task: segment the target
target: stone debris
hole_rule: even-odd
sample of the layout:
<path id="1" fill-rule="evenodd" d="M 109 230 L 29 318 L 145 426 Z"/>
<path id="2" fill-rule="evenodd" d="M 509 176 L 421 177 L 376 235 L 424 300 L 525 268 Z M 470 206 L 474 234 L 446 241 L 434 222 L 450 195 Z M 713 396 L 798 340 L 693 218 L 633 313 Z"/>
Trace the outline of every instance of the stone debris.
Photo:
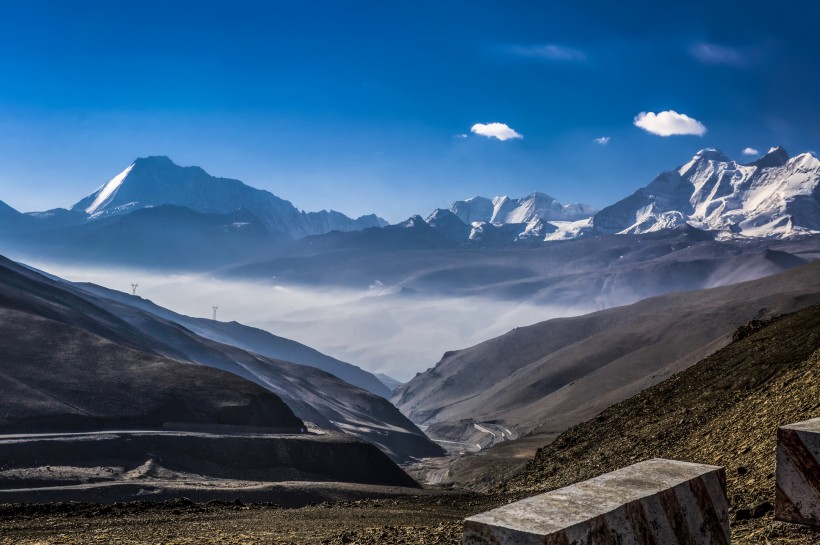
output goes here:
<path id="1" fill-rule="evenodd" d="M 640 544 L 700 544 L 707 545 L 726 544 L 730 542 L 728 507 L 724 468 L 663 459 L 651 459 L 563 488 L 517 502 L 465 519 L 462 545 L 508 545 L 541 544 L 546 545 L 635 543 Z"/>
<path id="2" fill-rule="evenodd" d="M 820 417 L 809 420 L 780 427 L 777 434 L 777 445 L 775 513 L 777 520 L 820 527 Z"/>

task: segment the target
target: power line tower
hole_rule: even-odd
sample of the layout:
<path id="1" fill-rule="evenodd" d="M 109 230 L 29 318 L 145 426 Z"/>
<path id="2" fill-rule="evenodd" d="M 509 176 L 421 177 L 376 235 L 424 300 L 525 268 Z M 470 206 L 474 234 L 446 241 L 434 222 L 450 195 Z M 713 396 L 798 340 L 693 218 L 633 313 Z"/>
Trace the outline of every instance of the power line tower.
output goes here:
<path id="1" fill-rule="evenodd" d="M 139 284 L 135 283 L 133 283 L 131 284 L 132 290 L 132 295 L 134 296 L 136 295 L 136 291 Z"/>
<path id="2" fill-rule="evenodd" d="M 213 316 L 212 318 L 215 322 L 216 320 L 216 316 L 218 308 L 218 306 L 214 306 L 212 307 L 213 311 Z"/>

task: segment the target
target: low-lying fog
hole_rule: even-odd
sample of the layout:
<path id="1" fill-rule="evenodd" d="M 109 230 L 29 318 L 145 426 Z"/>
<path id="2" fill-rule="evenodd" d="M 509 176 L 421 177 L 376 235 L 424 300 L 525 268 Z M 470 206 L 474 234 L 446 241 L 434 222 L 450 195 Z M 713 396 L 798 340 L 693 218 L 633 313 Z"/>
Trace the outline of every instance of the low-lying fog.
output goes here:
<path id="1" fill-rule="evenodd" d="M 138 283 L 137 295 L 177 312 L 196 317 L 212 317 L 212 306 L 217 306 L 217 320 L 234 321 L 264 329 L 277 335 L 293 339 L 339 359 L 352 363 L 372 372 L 383 372 L 403 382 L 435 364 L 445 351 L 468 347 L 517 327 L 560 316 L 576 315 L 593 309 L 558 308 L 521 302 L 474 297 L 464 298 L 434 297 L 415 294 L 396 294 L 389 286 L 375 285 L 366 290 L 329 289 L 215 279 L 206 275 L 184 274 L 165 274 L 127 269 L 84 268 L 43 262 L 28 262 L 32 266 L 70 281 L 90 282 L 128 293 L 132 283 Z"/>

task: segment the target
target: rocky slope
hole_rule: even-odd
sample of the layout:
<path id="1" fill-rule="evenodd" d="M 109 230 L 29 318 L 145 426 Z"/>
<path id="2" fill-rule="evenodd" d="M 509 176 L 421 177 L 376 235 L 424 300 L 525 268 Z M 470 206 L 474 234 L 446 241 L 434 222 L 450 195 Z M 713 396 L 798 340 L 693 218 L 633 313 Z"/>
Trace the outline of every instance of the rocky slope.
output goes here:
<path id="1" fill-rule="evenodd" d="M 752 322 L 735 333 L 735 341 L 692 367 L 606 410 L 593 419 L 569 429 L 550 445 L 540 450 L 524 471 L 509 482 L 499 485 L 497 492 L 525 496 L 556 488 L 614 470 L 626 464 L 655 457 L 669 458 L 726 466 L 733 543 L 816 543 L 819 534 L 784 525 L 772 525 L 776 431 L 778 426 L 820 416 L 820 306 L 815 306 L 767 321 Z"/>
<path id="2" fill-rule="evenodd" d="M 155 304 L 149 300 L 88 283 L 74 283 L 72 285 L 93 296 L 96 303 L 104 306 L 109 304 L 118 309 L 123 305 L 141 310 L 180 325 L 201 337 L 271 358 L 316 368 L 331 374 L 349 384 L 368 391 L 380 397 L 389 397 L 392 390 L 384 383 L 383 379 L 356 366 L 336 359 L 295 341 L 274 335 L 264 330 L 244 325 L 237 322 L 225 322 L 182 315 Z"/>
<path id="3" fill-rule="evenodd" d="M 169 319 L 140 308 L 95 295 L 58 279 L 50 279 L 8 260 L 0 260 L 0 286 L 10 294 L 9 304 L 29 305 L 60 327 L 78 331 L 77 336 L 96 336 L 104 343 L 114 343 L 114 348 L 125 346 L 156 357 L 171 359 L 180 364 L 187 362 L 185 369 L 217 369 L 281 400 L 300 418 L 325 428 L 344 431 L 375 444 L 396 460 L 440 454 L 441 449 L 426 438 L 423 433 L 384 398 L 351 385 L 328 373 L 316 368 L 275 359 L 203 337 Z M 9 336 L 8 357 L 25 362 L 27 355 L 16 351 L 38 349 L 39 358 L 46 360 L 63 345 L 45 343 L 17 346 Z M 88 377 L 79 373 L 72 381 L 88 380 L 88 395 L 93 396 L 96 374 L 92 368 Z M 101 379 L 116 381 L 118 376 L 112 371 L 102 372 Z M 75 365 L 82 354 L 78 351 L 71 353 Z M 33 335 L 46 335 L 41 330 L 32 327 Z M 16 396 L 6 400 L 14 406 Z M 61 398 L 57 392 L 50 397 Z M 133 400 L 134 408 L 140 404 Z M 225 388 L 217 386 L 217 392 Z"/>
<path id="4" fill-rule="evenodd" d="M 485 447 L 536 430 L 553 436 L 570 426 L 590 418 L 603 409 L 669 377 L 729 342 L 734 329 L 752 318 L 765 318 L 820 301 L 820 263 L 813 263 L 776 276 L 719 288 L 654 297 L 632 305 L 572 318 L 562 318 L 520 328 L 470 348 L 447 353 L 438 364 L 395 390 L 393 403 L 435 438 Z"/>
<path id="5" fill-rule="evenodd" d="M 162 429 L 165 425 L 236 426 L 297 433 L 303 424 L 276 395 L 250 382 L 220 370 L 183 363 L 116 343 L 78 327 L 73 327 L 49 316 L 49 310 L 12 298 L 3 290 L 1 327 L 3 370 L 0 391 L 0 433 L 27 433 L 98 430 L 103 429 Z"/>
<path id="6" fill-rule="evenodd" d="M 340 498 L 355 490 L 350 484 L 418 488 L 417 484 L 373 445 L 342 434 L 296 434 L 244 433 L 211 428 L 198 431 L 163 430 L 151 431 L 110 431 L 94 433 L 65 433 L 48 435 L 0 436 L 0 456 L 4 461 L 0 474 L 0 502 L 48 503 L 58 501 L 91 501 L 103 503 L 137 499 L 161 500 L 183 496 L 201 501 L 242 498 L 246 501 L 263 498 L 289 503 L 298 501 L 300 482 L 305 490 L 320 482 L 328 490 L 336 486 Z"/>
<path id="7" fill-rule="evenodd" d="M 339 433 L 307 433 L 310 426 L 294 413 L 323 417 L 325 412 L 339 419 L 326 427 L 348 428 L 356 435 L 372 433 L 391 455 L 400 459 L 412 452 L 435 452 L 439 450 L 411 425 L 386 401 L 314 368 L 268 359 L 224 345 L 200 340 L 185 329 L 143 316 L 142 320 L 96 303 L 81 292 L 4 259 L 0 265 L 0 499 L 24 502 L 82 498 L 113 502 L 141 495 L 164 497 L 184 488 L 203 498 L 230 490 L 254 493 L 254 487 L 282 481 L 332 481 L 415 487 L 415 483 L 373 444 Z M 202 366 L 192 355 L 213 360 Z M 374 421 L 380 429 L 367 428 Z"/>
<path id="8" fill-rule="evenodd" d="M 817 306 L 765 323 L 755 323 L 744 329 L 745 336 L 685 371 L 603 412 L 599 417 L 572 428 L 539 453 L 524 471 L 508 482 L 500 483 L 488 494 L 387 497 L 372 490 L 369 498 L 289 509 L 261 504 L 251 506 L 219 503 L 200 505 L 183 502 L 117 504 L 109 507 L 83 504 L 43 506 L 0 506 L 0 543 L 35 544 L 58 533 L 65 544 L 85 543 L 101 537 L 119 542 L 150 543 L 172 540 L 178 543 L 223 543 L 241 537 L 249 543 L 269 542 L 272 536 L 289 543 L 336 545 L 352 542 L 364 545 L 401 544 L 458 545 L 463 518 L 538 492 L 550 490 L 618 468 L 633 461 L 659 456 L 727 466 L 733 544 L 815 545 L 818 531 L 775 522 L 767 504 L 773 503 L 773 452 L 776 426 L 820 415 L 820 310 Z M 487 479 L 497 476 L 497 466 L 487 466 Z"/>

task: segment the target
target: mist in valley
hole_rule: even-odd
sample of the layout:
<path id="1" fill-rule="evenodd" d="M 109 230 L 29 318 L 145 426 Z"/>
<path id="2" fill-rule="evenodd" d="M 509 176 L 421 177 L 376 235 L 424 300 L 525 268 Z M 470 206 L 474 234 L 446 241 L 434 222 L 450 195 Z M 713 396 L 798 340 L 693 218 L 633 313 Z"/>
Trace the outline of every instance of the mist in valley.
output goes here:
<path id="1" fill-rule="evenodd" d="M 270 282 L 220 279 L 207 274 L 171 273 L 125 268 L 86 267 L 52 262 L 28 260 L 28 265 L 72 282 L 89 282 L 119 291 L 130 292 L 132 283 L 138 284 L 137 295 L 176 312 L 195 317 L 212 317 L 214 305 L 218 321 L 236 321 L 303 343 L 329 355 L 359 366 L 368 371 L 384 373 L 404 382 L 436 363 L 446 351 L 469 347 L 518 327 L 557 317 L 582 314 L 595 308 L 544 305 L 528 300 L 513 300 L 476 296 L 453 297 L 431 294 L 407 293 L 375 281 L 367 290 L 332 287 L 311 287 Z"/>

